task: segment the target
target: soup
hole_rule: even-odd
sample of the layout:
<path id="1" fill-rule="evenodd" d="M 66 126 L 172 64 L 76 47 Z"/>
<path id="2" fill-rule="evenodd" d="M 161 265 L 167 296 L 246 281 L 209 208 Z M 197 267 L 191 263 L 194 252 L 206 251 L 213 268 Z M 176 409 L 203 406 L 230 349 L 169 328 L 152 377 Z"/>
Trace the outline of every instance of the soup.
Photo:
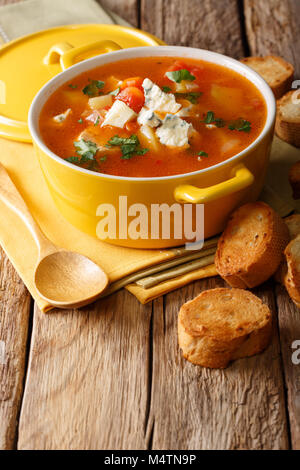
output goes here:
<path id="1" fill-rule="evenodd" d="M 246 148 L 258 137 L 266 121 L 266 104 L 261 94 L 251 82 L 234 71 L 206 61 L 168 57 L 148 57 L 121 61 L 104 65 L 82 74 L 61 86 L 50 97 L 42 109 L 39 123 L 41 135 L 46 145 L 57 155 L 75 165 L 93 171 L 112 175 L 134 177 L 153 177 L 174 175 L 192 172 L 206 168 L 226 160 Z"/>

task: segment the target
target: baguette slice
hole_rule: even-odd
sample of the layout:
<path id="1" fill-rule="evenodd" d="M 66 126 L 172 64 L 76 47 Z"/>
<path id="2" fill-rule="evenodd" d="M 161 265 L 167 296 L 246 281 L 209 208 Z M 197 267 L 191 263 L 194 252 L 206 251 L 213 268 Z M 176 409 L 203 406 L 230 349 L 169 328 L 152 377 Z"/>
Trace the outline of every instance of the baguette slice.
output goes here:
<path id="1" fill-rule="evenodd" d="M 277 56 L 269 55 L 270 56 L 258 57 L 248 57 L 241 60 L 241 61 L 253 69 L 264 78 L 264 80 L 268 83 L 274 94 L 277 100 L 285 93 L 290 89 L 293 80 L 294 72 L 294 67 L 283 59 Z"/>
<path id="2" fill-rule="evenodd" d="M 300 198 L 300 161 L 299 161 L 294 164 L 293 164 L 289 170 L 288 178 L 293 191 L 293 197 L 295 200 Z"/>
<path id="3" fill-rule="evenodd" d="M 275 131 L 278 136 L 283 140 L 296 147 L 300 147 L 300 94 L 299 90 L 293 90 L 295 91 L 290 91 L 283 96 L 277 102 L 277 111 L 275 127 Z"/>
<path id="4" fill-rule="evenodd" d="M 287 246 L 284 253 L 286 258 L 287 264 L 287 271 L 284 278 L 284 283 L 287 290 L 291 298 L 298 308 L 300 308 L 300 235 L 299 235 L 291 241 Z"/>
<path id="5" fill-rule="evenodd" d="M 180 310 L 178 320 L 178 337 L 179 345 L 183 352 L 183 356 L 192 363 L 206 367 L 215 368 L 225 368 L 232 360 L 260 353 L 268 346 L 271 337 L 272 319 L 270 310 L 260 299 L 248 291 L 239 289 L 218 288 L 202 292 L 199 296 L 183 305 Z"/>
<path id="6" fill-rule="evenodd" d="M 290 216 L 285 218 L 284 221 L 286 224 L 288 228 L 290 239 L 291 240 L 295 239 L 299 234 L 300 236 L 300 214 L 294 214 Z M 285 256 L 274 276 L 276 281 L 283 284 L 285 283 L 285 277 L 287 273 L 287 266 L 286 259 Z"/>
<path id="7" fill-rule="evenodd" d="M 219 240 L 215 260 L 216 268 L 219 274 L 227 283 L 233 287 L 242 288 L 249 288 L 254 287 L 262 283 L 275 273 L 283 258 L 283 251 L 290 240 L 287 226 L 277 213 L 269 206 L 261 201 L 254 203 L 249 203 L 239 208 L 232 214 L 224 231 Z"/>

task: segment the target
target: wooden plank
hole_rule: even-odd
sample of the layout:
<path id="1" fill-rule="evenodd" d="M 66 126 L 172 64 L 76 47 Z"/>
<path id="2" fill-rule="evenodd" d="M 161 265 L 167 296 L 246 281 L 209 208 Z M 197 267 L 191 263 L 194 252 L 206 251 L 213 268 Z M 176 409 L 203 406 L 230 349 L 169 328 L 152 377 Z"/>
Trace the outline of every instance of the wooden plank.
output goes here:
<path id="1" fill-rule="evenodd" d="M 123 291 L 78 311 L 57 311 L 46 315 L 35 309 L 29 366 L 20 421 L 18 449 L 146 449 L 145 428 L 149 399 L 147 386 L 149 374 L 149 332 L 152 309 L 151 305 L 141 306 L 131 294 Z"/>
<path id="2" fill-rule="evenodd" d="M 17 429 L 17 422 L 23 390 L 23 383 L 25 368 L 26 348 L 31 299 L 27 290 L 1 248 L 0 249 L 0 450 L 9 449 L 14 448 L 15 444 Z"/>
<path id="3" fill-rule="evenodd" d="M 96 0 L 99 4 L 117 14 L 121 17 L 127 21 L 133 26 L 138 26 L 139 10 L 139 4 L 138 0 L 126 0 L 125 2 L 122 0 Z"/>
<path id="4" fill-rule="evenodd" d="M 299 33 L 300 27 L 300 4 L 299 0 L 271 0 L 267 1 L 261 0 L 245 0 L 245 12 L 246 28 L 251 54 L 254 55 L 277 54 L 283 57 L 294 65 L 296 69 L 296 76 L 300 78 L 300 63 L 299 59 L 300 43 L 300 37 Z"/>
<path id="5" fill-rule="evenodd" d="M 297 77 L 300 78 L 300 38 L 299 34 L 300 24 L 300 2 L 296 0 L 271 0 L 267 2 L 260 0 L 245 0 L 245 16 L 247 33 L 251 53 L 260 55 L 273 53 L 279 55 L 292 62 L 295 67 Z M 287 391 L 291 441 L 294 449 L 300 449 L 300 408 L 299 404 L 300 384 L 300 367 L 291 362 L 291 344 L 296 339 L 300 340 L 299 320 L 299 311 L 289 299 L 287 294 L 283 288 L 277 288 L 277 301 L 280 330 L 280 339 Z"/>
<path id="6" fill-rule="evenodd" d="M 281 344 L 281 350 L 284 367 L 288 401 L 288 408 L 292 446 L 293 450 L 300 450 L 300 364 L 294 360 L 300 358 L 300 354 L 297 353 L 297 357 L 293 360 L 292 355 L 300 349 L 300 331 L 299 310 L 289 298 L 283 286 L 278 286 L 276 290 L 279 315 L 280 338 Z M 297 340 L 297 347 L 292 345 Z"/>
<path id="7" fill-rule="evenodd" d="M 285 414 L 284 397 L 278 340 L 275 320 L 273 341 L 266 353 L 250 358 L 237 361 L 225 370 L 212 370 L 194 366 L 182 358 L 177 343 L 177 318 L 179 307 L 184 302 L 193 298 L 203 290 L 224 285 L 221 279 L 212 279 L 195 283 L 168 295 L 164 305 L 161 299 L 155 301 L 153 333 L 154 340 L 153 355 L 152 394 L 147 433 L 152 436 L 152 449 L 159 449 L 288 449 L 288 443 Z M 255 291 L 272 310 L 276 318 L 274 301 L 271 284 Z"/>
<path id="8" fill-rule="evenodd" d="M 229 55 L 236 58 L 240 58 L 244 53 L 241 36 L 241 30 L 239 12 L 238 1 L 234 0 L 203 0 L 200 2 L 196 0 L 183 1 L 179 0 L 166 1 L 162 0 L 152 0 L 150 9 L 148 0 L 141 0 L 141 28 L 152 33 L 164 40 L 167 44 L 176 45 L 192 46 L 211 50 Z"/>

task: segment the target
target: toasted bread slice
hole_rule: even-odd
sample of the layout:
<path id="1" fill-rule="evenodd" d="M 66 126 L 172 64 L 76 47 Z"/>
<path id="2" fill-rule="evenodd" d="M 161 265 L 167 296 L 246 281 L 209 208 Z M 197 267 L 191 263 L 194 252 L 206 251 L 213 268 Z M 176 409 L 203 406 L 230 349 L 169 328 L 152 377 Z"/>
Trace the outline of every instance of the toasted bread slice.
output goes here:
<path id="1" fill-rule="evenodd" d="M 260 74 L 269 85 L 271 88 L 277 100 L 285 93 L 290 89 L 293 80 L 294 74 L 294 67 L 283 59 L 281 57 L 270 55 L 271 56 L 257 57 L 248 57 L 241 60 L 242 62 L 250 67 Z"/>
<path id="2" fill-rule="evenodd" d="M 245 288 L 254 287 L 262 283 L 275 273 L 283 258 L 283 251 L 289 241 L 289 235 L 287 226 L 276 212 L 269 206 L 262 202 L 256 202 L 247 204 L 239 208 L 231 215 L 226 228 L 219 240 L 215 260 L 216 269 L 222 278 L 228 282 L 232 287 Z"/>
<path id="3" fill-rule="evenodd" d="M 287 290 L 291 298 L 298 308 L 300 308 L 300 235 L 299 235 L 291 241 L 287 246 L 284 253 L 286 258 L 287 266 L 287 271 L 284 278 L 284 283 Z"/>
<path id="4" fill-rule="evenodd" d="M 183 305 L 180 310 L 178 320 L 178 337 L 179 345 L 183 352 L 183 356 L 192 363 L 211 368 L 225 368 L 230 361 L 259 353 L 265 349 L 269 343 L 271 335 L 272 323 L 271 313 L 268 307 L 257 297 L 248 291 L 239 289 L 217 288 L 202 292 L 199 296 Z"/>
<path id="5" fill-rule="evenodd" d="M 284 221 L 288 227 L 290 239 L 291 240 L 295 239 L 299 234 L 300 236 L 300 214 L 294 214 L 290 216 L 285 218 L 284 217 Z M 287 273 L 287 265 L 285 257 L 284 258 L 274 276 L 276 281 L 282 283 L 283 285 L 285 281 L 285 277 Z"/>
<path id="6" fill-rule="evenodd" d="M 277 101 L 277 111 L 275 127 L 275 131 L 278 136 L 283 140 L 296 147 L 300 147 L 300 90 L 293 90 L 295 91 L 290 91 L 284 95 L 281 99 Z"/>
<path id="7" fill-rule="evenodd" d="M 293 198 L 295 199 L 299 199 L 300 197 L 300 161 L 299 161 L 294 164 L 293 164 L 289 170 L 288 178 L 293 191 Z"/>

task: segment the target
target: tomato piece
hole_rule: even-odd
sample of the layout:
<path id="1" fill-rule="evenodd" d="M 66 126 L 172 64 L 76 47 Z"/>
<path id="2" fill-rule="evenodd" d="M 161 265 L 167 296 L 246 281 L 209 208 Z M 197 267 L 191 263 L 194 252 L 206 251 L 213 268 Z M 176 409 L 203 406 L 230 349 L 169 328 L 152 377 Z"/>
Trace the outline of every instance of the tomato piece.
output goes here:
<path id="1" fill-rule="evenodd" d="M 181 61 L 177 60 L 172 66 L 168 68 L 168 71 L 176 71 L 184 69 L 188 70 L 189 72 L 197 78 L 200 78 L 202 71 L 201 67 L 196 67 L 190 66 L 185 63 Z"/>
<path id="2" fill-rule="evenodd" d="M 118 94 L 116 98 L 117 99 L 122 101 L 134 111 L 138 114 L 144 104 L 145 98 L 144 99 L 144 94 L 139 88 L 135 87 L 127 87 Z"/>
<path id="3" fill-rule="evenodd" d="M 142 90 L 143 90 L 142 85 L 144 79 L 140 77 L 130 77 L 132 78 L 128 78 L 123 81 L 120 87 L 121 89 L 122 90 L 128 87 L 136 87 L 141 89 Z"/>
<path id="4" fill-rule="evenodd" d="M 125 129 L 132 134 L 136 133 L 139 129 L 140 126 L 139 125 L 137 122 L 138 121 L 130 121 L 125 124 Z"/>

